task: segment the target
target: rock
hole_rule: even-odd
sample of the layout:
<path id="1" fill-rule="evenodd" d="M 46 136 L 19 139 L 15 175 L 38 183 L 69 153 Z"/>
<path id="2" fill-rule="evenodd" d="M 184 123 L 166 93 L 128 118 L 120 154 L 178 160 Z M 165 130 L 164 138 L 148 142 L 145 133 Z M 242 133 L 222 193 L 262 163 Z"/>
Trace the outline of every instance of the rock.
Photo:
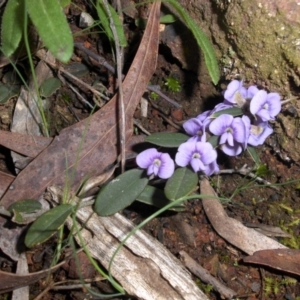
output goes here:
<path id="1" fill-rule="evenodd" d="M 284 95 L 288 95 L 293 84 L 300 87 L 300 22 L 298 18 L 300 11 L 300 7 L 295 0 L 267 0 L 263 1 L 255 0 L 241 1 L 219 0 L 179 0 L 199 26 L 208 36 L 212 42 L 216 51 L 222 73 L 227 79 L 239 77 L 267 88 L 272 91 L 276 91 Z M 194 52 L 194 63 L 187 64 L 187 59 L 191 60 L 191 56 L 185 57 L 179 57 L 174 45 L 174 51 L 178 60 L 182 61 L 182 66 L 198 66 L 199 81 L 203 83 L 203 63 L 199 63 L 196 48 Z"/>

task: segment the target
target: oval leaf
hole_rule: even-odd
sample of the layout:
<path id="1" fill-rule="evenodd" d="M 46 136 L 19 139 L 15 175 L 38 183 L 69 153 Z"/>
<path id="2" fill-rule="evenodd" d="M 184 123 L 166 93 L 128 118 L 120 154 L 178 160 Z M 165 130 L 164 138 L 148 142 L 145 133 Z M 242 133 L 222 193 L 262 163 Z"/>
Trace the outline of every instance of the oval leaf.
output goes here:
<path id="1" fill-rule="evenodd" d="M 145 172 L 142 170 L 134 169 L 126 172 L 111 181 L 101 189 L 96 199 L 94 209 L 97 214 L 101 216 L 106 216 L 111 215 L 123 209 L 131 204 L 144 189 L 148 182 L 148 178 L 143 178 L 142 175 Z"/>
<path id="2" fill-rule="evenodd" d="M 40 88 L 40 92 L 43 97 L 49 97 L 57 90 L 61 87 L 61 82 L 59 79 L 52 77 L 47 79 L 46 79 L 42 84 Z"/>
<path id="3" fill-rule="evenodd" d="M 25 245 L 30 248 L 43 242 L 49 239 L 52 235 L 56 233 L 59 228 L 64 224 L 67 218 L 71 213 L 73 209 L 73 206 L 69 204 L 62 204 L 46 212 L 42 215 L 30 226 L 25 238 Z"/>
<path id="4" fill-rule="evenodd" d="M 39 201 L 31 199 L 24 199 L 14 203 L 8 207 L 8 211 L 12 212 L 13 210 L 19 212 L 23 213 L 27 213 L 29 214 L 41 209 L 42 207 L 41 203 Z"/>
<path id="5" fill-rule="evenodd" d="M 208 141 L 215 149 L 219 144 L 220 136 L 212 136 L 210 137 L 209 137 Z"/>
<path id="6" fill-rule="evenodd" d="M 59 1 L 57 0 L 37 0 L 27 0 L 27 7 L 29 15 L 39 34 L 45 45 L 57 59 L 63 62 L 68 62 L 73 52 L 73 38 L 67 21 Z"/>
<path id="7" fill-rule="evenodd" d="M 5 56 L 9 57 L 14 53 L 18 46 L 21 40 L 23 33 L 25 5 L 24 7 L 25 0 L 9 0 L 6 6 L 2 19 L 2 35 L 1 33 L 2 41 L 2 51 Z"/>
<path id="8" fill-rule="evenodd" d="M 228 114 L 234 116 L 238 116 L 243 115 L 243 111 L 242 109 L 237 107 L 233 107 L 233 108 L 226 109 L 218 111 L 211 115 L 210 118 L 216 118 L 221 115 L 226 114 Z"/>
<path id="9" fill-rule="evenodd" d="M 191 169 L 187 168 L 180 168 L 175 171 L 175 172 L 171 178 L 167 181 L 165 188 L 165 194 L 167 198 L 173 201 L 179 199 L 188 195 L 194 190 L 197 185 L 198 181 L 198 178 L 197 173 L 193 172 Z"/>
<path id="10" fill-rule="evenodd" d="M 136 200 L 143 203 L 154 206 L 159 208 L 163 207 L 173 201 L 168 200 L 162 190 L 152 186 L 148 185 L 147 185 L 140 195 L 137 196 Z M 182 203 L 181 205 L 176 205 L 169 209 L 171 210 L 180 211 L 184 211 L 185 207 Z"/>
<path id="11" fill-rule="evenodd" d="M 153 144 L 160 146 L 173 148 L 179 147 L 182 143 L 186 142 L 189 138 L 189 136 L 181 133 L 156 133 L 146 137 L 145 140 L 146 141 Z"/>

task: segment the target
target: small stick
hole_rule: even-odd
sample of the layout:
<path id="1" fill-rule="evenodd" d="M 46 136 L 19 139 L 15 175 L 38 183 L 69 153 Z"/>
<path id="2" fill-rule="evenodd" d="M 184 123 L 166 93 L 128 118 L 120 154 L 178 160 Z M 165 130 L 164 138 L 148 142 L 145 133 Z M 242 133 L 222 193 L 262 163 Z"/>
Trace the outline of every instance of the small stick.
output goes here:
<path id="1" fill-rule="evenodd" d="M 117 67 L 117 78 L 119 93 L 118 92 L 119 111 L 121 119 L 119 130 L 120 131 L 121 159 L 121 173 L 125 173 L 125 164 L 126 156 L 125 152 L 126 136 L 126 119 L 124 102 L 123 98 L 122 73 L 122 53 L 118 34 L 111 13 L 107 0 L 103 0 L 103 3 L 105 7 L 107 13 L 110 20 L 110 27 L 112 31 L 114 39 L 116 55 Z"/>
<path id="2" fill-rule="evenodd" d="M 93 106 L 77 91 L 70 83 L 67 83 L 70 88 L 78 97 L 83 103 L 93 110 Z"/>
<path id="3" fill-rule="evenodd" d="M 133 119 L 133 121 L 134 125 L 135 125 L 144 133 L 149 136 L 152 134 L 148 131 L 142 126 L 140 121 L 136 119 Z"/>
<path id="4" fill-rule="evenodd" d="M 184 264 L 192 273 L 198 277 L 204 282 L 212 285 L 214 289 L 218 292 L 224 297 L 228 299 L 232 299 L 237 293 L 231 289 L 225 286 L 215 278 L 206 270 L 202 267 L 194 260 L 184 251 L 180 251 L 179 253 L 182 259 Z"/>
<path id="5" fill-rule="evenodd" d="M 89 90 L 94 94 L 105 99 L 106 100 L 110 100 L 110 98 L 109 98 L 95 89 L 91 86 L 87 84 L 83 81 L 81 80 L 77 77 L 73 75 L 62 67 L 50 62 L 42 57 L 43 56 L 37 56 L 53 68 L 56 69 L 67 76 L 68 77 L 74 80 Z"/>
<path id="6" fill-rule="evenodd" d="M 239 169 L 227 169 L 219 171 L 217 175 L 224 174 L 228 174 L 237 173 L 242 175 L 247 176 L 254 179 L 259 182 L 264 184 L 278 191 L 279 189 L 278 187 L 274 186 L 268 181 L 258 176 L 252 172 L 250 172 L 249 167 L 248 169 L 247 164 L 246 164 Z"/>

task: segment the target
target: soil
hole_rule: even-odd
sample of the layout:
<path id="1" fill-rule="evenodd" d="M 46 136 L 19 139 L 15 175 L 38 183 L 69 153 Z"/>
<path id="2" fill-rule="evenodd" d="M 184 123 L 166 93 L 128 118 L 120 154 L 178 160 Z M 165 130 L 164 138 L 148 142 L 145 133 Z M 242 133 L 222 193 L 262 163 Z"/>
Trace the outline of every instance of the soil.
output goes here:
<path id="1" fill-rule="evenodd" d="M 232 246 L 215 232 L 205 214 L 200 199 L 187 202 L 185 212 L 167 212 L 147 224 L 145 230 L 156 238 L 177 257 L 180 250 L 185 250 L 191 257 L 227 286 L 237 292 L 238 299 L 300 299 L 300 285 L 297 277 L 282 272 L 243 263 L 242 259 L 246 255 Z M 223 203 L 228 215 L 244 223 L 272 225 L 280 228 L 291 235 L 291 238 L 273 237 L 290 248 L 299 249 L 300 245 L 299 233 L 300 229 L 300 196 L 299 185 L 291 180 L 299 179 L 299 164 L 292 159 L 296 154 L 281 151 L 276 142 L 276 133 L 262 146 L 257 148 L 263 167 L 259 176 L 273 184 L 277 184 L 277 189 L 264 186 L 256 181 L 238 174 L 215 175 L 210 178 L 211 183 L 219 196 L 229 200 Z M 178 131 L 174 124 L 180 127 L 183 121 L 211 108 L 222 99 L 222 90 L 229 83 L 222 78 L 217 88 L 205 83 L 208 76 L 185 70 L 179 60 L 173 56 L 167 43 L 161 43 L 156 71 L 150 84 L 161 86 L 161 91 L 181 105 L 179 110 L 160 97 L 153 99 L 153 95 L 146 93 L 145 98 L 150 99 L 146 118 L 142 116 L 140 107 L 135 113 L 135 117 L 143 127 L 136 127 L 134 131 L 140 133 L 145 129 L 151 133 L 169 131 Z M 62 129 L 89 115 L 90 111 L 66 85 L 51 95 L 49 113 L 49 117 L 52 121 L 51 134 L 56 135 Z M 39 271 L 50 266 L 54 255 L 56 236 L 49 241 L 26 252 L 31 272 Z M 114 88 L 114 77 L 103 68 L 99 68 L 87 61 L 90 65 L 89 70 L 81 79 L 91 85 L 98 79 L 107 89 L 106 94 L 110 96 Z M 129 65 L 142 30 L 134 26 L 134 19 L 127 15 L 124 21 L 129 44 L 124 56 L 125 70 Z M 95 34 L 87 33 L 76 40 L 90 42 L 92 51 L 99 54 L 99 48 L 102 55 L 113 65 L 112 57 L 105 37 Z M 220 154 L 218 161 L 221 169 L 238 169 L 246 164 L 251 167 L 254 163 L 249 154 L 246 152 L 234 158 Z M 41 299 L 87 299 L 88 292 L 83 289 L 61 290 L 48 290 Z M 152 213 L 156 209 L 139 203 L 135 203 L 124 211 L 124 215 L 137 224 Z M 0 130 L 9 130 L 16 98 L 12 98 L 0 107 Z M 56 282 L 79 278 L 73 261 L 54 272 L 51 281 Z M 0 171 L 15 175 L 9 150 L 0 147 Z M 0 269 L 7 272 L 14 271 L 16 264 L 0 252 Z M 195 277 L 195 281 L 210 299 L 220 299 L 220 295 L 212 290 L 209 286 Z M 85 278 L 94 278 L 95 274 L 83 254 L 80 260 Z M 45 281 L 40 281 L 30 287 L 30 298 L 32 299 L 41 293 L 46 287 Z M 77 30 L 79 10 L 71 7 L 68 17 L 72 22 L 71 26 L 73 31 Z M 279 119 L 290 118 L 298 122 L 298 113 L 291 115 L 289 103 L 282 109 Z M 171 77 L 177 79 L 180 85 L 180 91 L 172 92 L 164 83 Z M 99 292 L 106 293 L 111 292 L 110 286 L 101 280 L 92 285 Z M 200 86 L 210 87 L 210 97 L 201 97 Z M 81 94 L 93 104 L 93 98 L 90 92 L 81 87 Z M 83 55 L 77 51 L 71 63 L 78 62 Z M 275 121 L 271 124 L 275 129 L 284 126 L 282 122 Z M 79 2 L 78 6 L 85 10 L 84 4 Z M 7 299 L 8 295 L 1 295 L 0 299 Z M 295 152 L 299 149 L 290 148 Z"/>

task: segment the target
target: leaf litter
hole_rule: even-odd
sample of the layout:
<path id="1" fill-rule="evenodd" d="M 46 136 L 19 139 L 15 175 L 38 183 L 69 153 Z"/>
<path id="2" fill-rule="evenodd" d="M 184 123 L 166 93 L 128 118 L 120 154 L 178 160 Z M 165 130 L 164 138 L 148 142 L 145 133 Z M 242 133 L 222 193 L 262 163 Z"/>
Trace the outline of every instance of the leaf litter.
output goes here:
<path id="1" fill-rule="evenodd" d="M 194 223 L 191 217 L 189 222 L 195 225 L 197 230 L 197 226 L 201 225 L 202 231 L 206 233 L 211 236 L 210 242 L 199 243 L 205 238 L 198 231 L 194 229 L 195 231 L 195 245 L 198 247 L 194 250 L 191 250 L 192 253 L 197 251 L 202 253 L 203 257 L 207 257 L 207 253 L 203 252 L 201 249 L 209 246 L 209 244 L 216 244 L 215 248 L 219 245 L 223 245 L 222 240 L 218 240 L 212 236 L 213 231 L 211 229 L 207 229 L 207 225 L 203 220 L 203 216 L 200 215 L 199 208 L 201 212 L 201 208 L 197 203 L 192 206 L 192 211 L 198 212 L 194 214 L 194 218 L 198 218 L 198 222 Z M 282 163 L 277 160 L 273 156 L 271 160 L 267 160 L 271 153 L 265 152 L 263 155 L 263 161 L 269 161 L 269 167 L 275 171 L 273 172 L 277 172 L 278 176 L 282 176 L 281 182 L 284 182 L 284 180 L 289 178 L 289 176 L 294 176 L 290 174 L 296 174 L 295 170 L 298 168 L 294 167 L 290 169 L 284 173 L 285 167 L 280 165 Z M 260 215 L 259 216 L 258 220 L 262 221 L 265 217 L 266 222 L 270 222 L 275 225 L 274 221 L 267 218 L 265 214 L 261 211 L 264 207 L 263 204 L 258 204 L 259 208 L 256 207 L 256 209 Z M 259 192 L 267 199 L 271 199 L 276 198 L 277 193 L 267 192 L 263 193 L 260 188 Z M 248 207 L 252 207 L 250 203 L 243 199 L 243 197 L 238 195 L 237 200 L 234 202 L 236 206 L 239 199 L 243 203 Z M 281 220 L 284 220 L 285 224 L 288 224 L 288 220 L 292 218 L 281 213 Z M 170 237 L 168 237 L 164 234 L 165 244 L 168 244 Z M 232 183 L 227 183 L 227 191 L 232 189 Z M 276 206 L 276 199 L 270 206 L 269 204 L 269 208 Z M 243 210 L 238 209 L 234 215 L 239 216 L 239 213 Z M 297 195 L 291 193 L 292 199 L 297 199 Z M 172 229 L 165 229 L 165 233 L 166 232 L 172 233 Z M 231 177 L 230 182 L 233 178 L 237 181 L 237 175 L 235 177 Z M 252 192 L 252 196 L 253 195 L 257 196 L 257 193 Z M 246 212 L 246 218 L 250 219 L 249 216 Z M 231 274 L 232 270 L 228 270 L 228 274 Z M 229 255 L 233 260 L 234 255 Z M 240 253 L 237 257 L 241 257 Z M 158 122 L 160 120 L 154 120 Z M 230 208 L 230 205 L 226 208 Z M 197 257 L 196 253 L 194 257 Z M 240 164 L 239 160 L 237 163 Z M 153 132 L 153 127 L 151 131 Z M 172 246 L 175 248 L 177 246 Z M 277 166 L 277 169 L 274 167 Z M 266 205 L 265 209 L 267 209 Z M 161 229 L 157 229 L 158 231 Z M 226 279 L 226 275 L 224 278 Z M 47 141 L 51 142 L 50 140 Z M 240 215 L 243 216 L 243 214 Z M 178 242 L 178 240 L 175 241 Z M 219 269 L 222 270 L 222 268 Z M 254 274 L 256 273 L 251 273 Z"/>

